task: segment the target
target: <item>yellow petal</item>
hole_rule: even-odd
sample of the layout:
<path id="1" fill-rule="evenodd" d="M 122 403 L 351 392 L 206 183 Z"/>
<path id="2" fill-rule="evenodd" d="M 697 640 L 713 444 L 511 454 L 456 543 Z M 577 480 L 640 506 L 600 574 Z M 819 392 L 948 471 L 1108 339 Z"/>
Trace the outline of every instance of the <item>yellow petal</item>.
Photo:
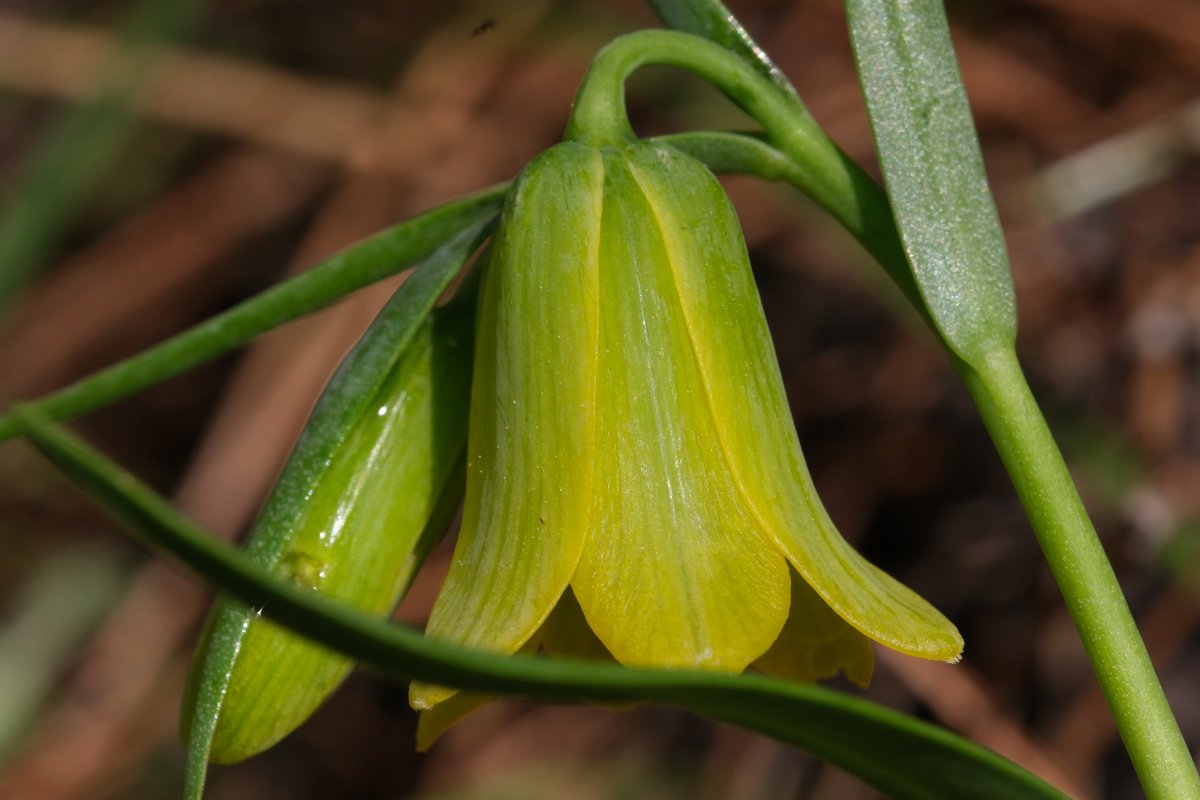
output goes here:
<path id="1" fill-rule="evenodd" d="M 583 543 L 590 495 L 594 421 L 598 238 L 603 170 L 597 150 L 569 142 L 546 151 L 528 166 L 511 192 L 492 250 L 482 289 L 468 447 L 467 484 L 463 523 L 448 576 L 433 609 L 426 634 L 464 646 L 510 654 L 522 646 L 545 620 L 572 577 Z M 454 694 L 451 689 L 415 683 L 409 695 L 414 708 L 425 709 Z"/>
<path id="2" fill-rule="evenodd" d="M 838 616 L 797 574 L 792 573 L 791 607 L 787 622 L 773 646 L 753 664 L 754 668 L 766 674 L 785 679 L 809 682 L 834 676 L 841 670 L 850 681 L 864 688 L 869 684 L 874 668 L 874 653 L 868 639 Z"/>
<path id="3" fill-rule="evenodd" d="M 716 431 L 688 320 L 683 314 L 675 276 L 679 260 L 700 257 L 690 233 L 662 230 L 661 210 L 649 204 L 627 166 L 624 151 L 606 150 L 604 207 L 600 251 L 600 355 L 598 369 L 594 498 L 587 541 L 572 586 L 590 625 L 610 652 L 623 664 L 668 667 L 695 667 L 739 671 L 768 648 L 785 621 L 789 603 L 786 561 L 746 509 Z M 681 199 L 707 213 L 713 208 L 710 198 Z"/>
<path id="4" fill-rule="evenodd" d="M 741 492 L 752 512 L 806 581 L 836 613 L 868 637 L 902 652 L 936 660 L 956 660 L 962 651 L 962 639 L 954 625 L 922 598 L 865 560 L 842 539 L 817 496 L 803 458 L 735 215 L 711 213 L 713 206 L 729 203 L 719 184 L 700 163 L 665 146 L 648 144 L 629 150 L 631 166 L 667 239 L 690 236 L 699 259 L 675 259 L 676 281 L 717 431 Z"/>

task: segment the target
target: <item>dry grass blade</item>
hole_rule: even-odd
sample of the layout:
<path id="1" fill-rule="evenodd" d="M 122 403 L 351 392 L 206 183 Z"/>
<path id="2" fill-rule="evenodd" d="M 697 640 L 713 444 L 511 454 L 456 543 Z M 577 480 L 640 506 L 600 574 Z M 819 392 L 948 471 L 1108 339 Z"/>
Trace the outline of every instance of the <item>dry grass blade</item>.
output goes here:
<path id="1" fill-rule="evenodd" d="M 276 69 L 183 50 L 159 53 L 152 75 L 147 76 L 130 101 L 135 112 L 160 121 L 193 127 L 205 132 L 236 137 L 309 157 L 338 162 L 347 158 L 354 145 L 372 128 L 388 99 L 354 86 L 301 78 Z M 85 100 L 102 66 L 120 61 L 115 37 L 101 27 L 71 27 L 34 21 L 8 11 L 0 14 L 0 83 L 21 91 L 43 94 L 67 101 Z"/>

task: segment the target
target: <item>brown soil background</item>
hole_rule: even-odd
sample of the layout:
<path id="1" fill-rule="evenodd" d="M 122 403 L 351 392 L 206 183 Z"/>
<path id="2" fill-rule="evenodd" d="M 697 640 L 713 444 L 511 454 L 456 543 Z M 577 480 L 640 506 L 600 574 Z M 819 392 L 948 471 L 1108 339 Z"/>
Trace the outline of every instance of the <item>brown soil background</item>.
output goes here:
<path id="1" fill-rule="evenodd" d="M 145 76 L 134 105 L 137 121 L 38 262 L 39 271 L 0 319 L 0 401 L 35 397 L 185 328 L 380 228 L 452 197 L 506 178 L 560 136 L 574 91 L 592 53 L 611 35 L 656 23 L 635 0 L 542 2 L 217 0 Z M 1200 497 L 1200 7 L 1185 0 L 976 0 L 948 3 L 961 63 L 1011 251 L 1020 303 L 1020 353 L 1110 553 L 1192 749 L 1200 740 L 1200 550 L 1196 547 Z M 1014 494 L 966 395 L 945 360 L 850 239 L 792 190 L 731 178 L 809 464 L 845 537 L 956 620 L 968 641 L 964 662 L 954 668 L 883 655 L 869 697 L 959 731 L 1025 764 L 1083 798 L 1141 796 L 1073 629 Z M 209 594 L 134 546 L 23 444 L 0 447 L 0 693 L 26 700 L 23 712 L 0 722 L 0 799 L 178 797 L 183 755 L 175 732 L 181 683 Z M 316 717 L 269 754 L 211 772 L 210 798 L 876 798 L 863 784 L 784 745 L 671 710 L 493 705 L 464 722 L 427 756 L 412 753 L 414 722 L 402 688 L 357 673 Z M 389 293 L 384 285 L 264 337 L 246 350 L 77 422 L 75 428 L 221 536 L 246 530 L 327 375 Z M 0 4 L 0 215 L 26 187 L 19 177 L 70 108 L 92 94 L 128 4 L 10 1 Z M 832 0 L 731 0 L 730 6 L 789 76 L 832 137 L 871 170 L 875 168 L 840 5 Z M 697 81 L 650 69 L 631 83 L 630 110 L 640 133 L 746 126 L 738 111 Z M 427 613 L 448 554 L 440 550 L 399 613 L 410 622 Z"/>

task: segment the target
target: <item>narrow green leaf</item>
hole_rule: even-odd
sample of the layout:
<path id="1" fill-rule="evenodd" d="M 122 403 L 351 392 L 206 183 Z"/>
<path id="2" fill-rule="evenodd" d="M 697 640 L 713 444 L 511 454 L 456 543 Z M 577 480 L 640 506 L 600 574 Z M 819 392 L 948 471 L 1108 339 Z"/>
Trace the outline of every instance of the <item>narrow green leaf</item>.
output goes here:
<path id="1" fill-rule="evenodd" d="M 66 474 L 120 520 L 143 544 L 172 557 L 187 569 L 274 620 L 330 648 L 401 679 L 418 679 L 471 691 L 509 694 L 548 700 L 606 702 L 663 701 L 754 730 L 798 746 L 849 771 L 893 797 L 925 800 L 1042 798 L 1060 800 L 1067 796 L 1013 763 L 954 734 L 861 699 L 814 686 L 749 675 L 736 676 L 707 672 L 634 669 L 524 657 L 503 657 L 459 648 L 424 637 L 412 629 L 388 623 L 279 581 L 227 545 L 213 539 L 134 478 L 75 437 L 56 427 L 34 408 L 15 412 L 23 433 Z"/>
<path id="2" fill-rule="evenodd" d="M 854 52 L 889 198 L 912 271 L 934 324 L 953 351 L 967 363 L 977 363 L 996 348 L 1012 348 L 1016 330 L 1015 294 L 1003 235 L 987 182 L 981 153 L 955 57 L 941 0 L 847 0 L 846 6 Z"/>
<path id="3" fill-rule="evenodd" d="M 766 180 L 786 182 L 800 187 L 804 178 L 801 171 L 790 158 L 766 141 L 765 134 L 758 132 L 702 131 L 669 134 L 654 138 L 650 141 L 668 145 L 695 158 L 715 173 L 739 173 L 752 175 Z"/>
<path id="4" fill-rule="evenodd" d="M 473 303 L 457 302 L 428 318 L 432 305 L 489 231 L 491 220 L 482 220 L 462 231 L 427 258 L 400 288 L 335 373 L 317 405 L 247 545 L 248 556 L 259 565 L 294 582 L 372 613 L 391 611 L 458 505 L 470 378 Z M 353 664 L 278 629 L 241 603 L 222 598 L 215 609 L 198 652 L 185 702 L 183 727 L 189 748 L 188 775 L 189 796 L 199 797 L 208 760 L 237 761 L 269 747 L 304 721 L 347 674 Z"/>
<path id="5" fill-rule="evenodd" d="M 99 408 L 164 381 L 227 352 L 274 327 L 326 307 L 347 294 L 404 269 L 427 256 L 457 232 L 497 213 L 507 189 L 506 183 L 454 201 L 378 233 L 302 273 L 170 339 L 43 398 L 36 403 L 40 410 L 55 420 L 68 419 Z M 18 429 L 12 417 L 0 415 L 0 442 L 13 437 Z"/>

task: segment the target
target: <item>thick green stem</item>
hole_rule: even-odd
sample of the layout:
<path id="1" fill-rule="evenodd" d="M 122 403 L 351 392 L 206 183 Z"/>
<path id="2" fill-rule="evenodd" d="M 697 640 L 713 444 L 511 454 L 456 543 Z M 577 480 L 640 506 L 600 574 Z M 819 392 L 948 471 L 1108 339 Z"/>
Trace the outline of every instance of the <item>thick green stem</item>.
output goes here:
<path id="1" fill-rule="evenodd" d="M 960 371 L 1011 477 L 1080 634 L 1098 680 L 1112 708 L 1119 729 L 1147 797 L 1162 800 L 1200 797 L 1200 778 L 1158 680 L 1121 589 L 1054 440 L 1031 393 L 1014 353 L 1000 350 L 987 359 L 980 371 L 960 364 Z"/>
<path id="2" fill-rule="evenodd" d="M 636 138 L 625 111 L 625 81 L 635 70 L 651 64 L 680 67 L 707 79 L 763 126 L 770 141 L 794 161 L 804 178 L 804 191 L 857 234 L 865 228 L 892 228 L 890 209 L 877 184 L 851 159 L 839 150 L 795 98 L 786 98 L 777 86 L 738 56 L 711 42 L 676 31 L 646 30 L 619 37 L 600 50 L 580 88 L 565 137 L 599 146 L 621 144 Z"/>

